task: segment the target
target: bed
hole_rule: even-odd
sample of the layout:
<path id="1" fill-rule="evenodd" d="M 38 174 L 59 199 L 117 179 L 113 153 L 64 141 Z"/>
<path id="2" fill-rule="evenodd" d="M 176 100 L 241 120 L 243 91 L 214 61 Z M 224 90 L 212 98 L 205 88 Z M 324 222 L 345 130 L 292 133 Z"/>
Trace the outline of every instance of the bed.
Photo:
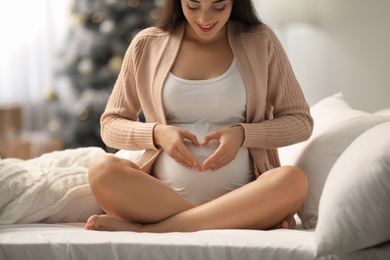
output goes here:
<path id="1" fill-rule="evenodd" d="M 150 233 L 87 231 L 83 229 L 86 219 L 92 214 L 102 213 L 91 194 L 86 176 L 89 164 L 98 157 L 107 155 L 102 149 L 94 147 L 81 148 L 50 153 L 31 160 L 0 159 L 0 259 L 8 260 L 51 259 L 196 259 L 330 259 L 390 259 L 390 143 L 390 114 L 388 109 L 372 113 L 352 109 L 345 100 L 342 94 L 338 93 L 321 100 L 310 109 L 316 123 L 312 137 L 305 142 L 280 149 L 280 158 L 283 164 L 297 165 L 305 171 L 309 181 L 308 197 L 295 217 L 298 224 L 295 230 L 276 229 L 267 231 L 249 230 L 210 230 L 186 233 L 177 232 L 160 234 Z M 114 156 L 136 160 L 136 152 L 121 151 Z"/>
<path id="2" fill-rule="evenodd" d="M 158 234 L 148 233 L 84 231 L 82 222 L 72 224 L 30 224 L 8 225 L 0 226 L 0 259 L 14 260 L 22 260 L 37 259 L 42 260 L 89 259 L 93 260 L 100 259 L 153 259 L 166 260 L 179 259 L 183 260 L 216 259 L 243 259 L 248 260 L 257 259 L 288 259 L 292 260 L 319 259 L 349 259 L 353 260 L 366 259 L 390 259 L 390 244 L 386 244 L 344 255 L 332 255 L 315 258 L 314 231 L 291 230 L 256 231 L 252 230 L 212 230 L 189 233 L 174 233 Z"/>

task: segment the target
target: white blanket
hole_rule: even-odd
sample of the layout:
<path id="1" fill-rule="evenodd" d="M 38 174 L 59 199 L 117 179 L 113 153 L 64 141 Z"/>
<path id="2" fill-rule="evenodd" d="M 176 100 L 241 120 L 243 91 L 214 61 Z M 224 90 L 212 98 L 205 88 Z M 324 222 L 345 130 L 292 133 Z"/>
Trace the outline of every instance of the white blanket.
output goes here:
<path id="1" fill-rule="evenodd" d="M 0 224 L 29 223 L 37 222 L 56 213 L 68 202 L 76 197 L 91 194 L 87 176 L 88 168 L 93 161 L 107 154 L 103 149 L 95 147 L 72 149 L 44 154 L 40 157 L 29 160 L 7 159 L 0 159 Z"/>

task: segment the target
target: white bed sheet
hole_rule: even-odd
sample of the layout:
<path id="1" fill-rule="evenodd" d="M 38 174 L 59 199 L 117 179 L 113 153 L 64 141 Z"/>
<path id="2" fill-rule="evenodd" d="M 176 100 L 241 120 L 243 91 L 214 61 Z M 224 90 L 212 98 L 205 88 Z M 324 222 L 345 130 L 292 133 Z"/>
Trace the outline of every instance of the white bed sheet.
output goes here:
<path id="1" fill-rule="evenodd" d="M 278 230 L 266 231 L 244 230 L 212 230 L 188 233 L 166 233 L 162 234 L 150 233 L 88 231 L 83 229 L 84 223 L 71 223 L 69 224 L 30 224 L 4 225 L 0 226 L 0 260 L 63 260 L 78 259 L 87 260 L 106 259 L 115 260 L 120 259 L 171 260 L 178 259 L 183 260 L 222 259 L 257 260 L 278 259 L 301 260 L 310 259 L 331 260 L 390 259 L 390 243 L 377 247 L 341 256 L 337 255 L 315 258 L 314 253 L 314 230 Z"/>

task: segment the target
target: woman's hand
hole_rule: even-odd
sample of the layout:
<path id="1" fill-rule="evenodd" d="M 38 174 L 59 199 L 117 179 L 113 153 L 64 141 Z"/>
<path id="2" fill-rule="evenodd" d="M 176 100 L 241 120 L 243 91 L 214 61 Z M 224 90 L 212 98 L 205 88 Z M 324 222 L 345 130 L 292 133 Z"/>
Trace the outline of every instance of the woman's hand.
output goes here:
<path id="1" fill-rule="evenodd" d="M 201 169 L 197 161 L 185 145 L 183 141 L 185 138 L 191 141 L 194 146 L 201 146 L 196 137 L 196 136 L 188 131 L 178 127 L 166 125 L 156 125 L 154 128 L 153 135 L 154 141 L 156 146 L 161 146 L 163 150 L 167 152 L 170 157 L 180 164 L 189 169 L 194 167 L 198 172 Z"/>
<path id="2" fill-rule="evenodd" d="M 200 144 L 203 146 L 207 145 L 211 140 L 219 140 L 220 144 L 216 151 L 207 159 L 203 163 L 200 171 L 205 171 L 210 170 L 215 171 L 226 165 L 232 161 L 236 156 L 244 140 L 245 136 L 245 132 L 243 126 L 236 126 L 234 127 L 221 129 L 210 133 L 205 136 L 204 141 Z"/>

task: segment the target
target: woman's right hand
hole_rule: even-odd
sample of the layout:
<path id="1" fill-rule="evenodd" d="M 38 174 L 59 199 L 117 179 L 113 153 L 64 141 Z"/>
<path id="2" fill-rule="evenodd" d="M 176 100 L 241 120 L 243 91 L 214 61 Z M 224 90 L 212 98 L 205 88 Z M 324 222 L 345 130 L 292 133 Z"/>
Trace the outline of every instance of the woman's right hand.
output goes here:
<path id="1" fill-rule="evenodd" d="M 188 131 L 181 128 L 175 126 L 163 125 L 157 125 L 154 127 L 153 134 L 154 142 L 156 146 L 160 146 L 172 158 L 177 162 L 185 167 L 189 169 L 194 168 L 198 171 L 200 171 L 200 167 L 197 161 L 185 145 L 183 141 L 185 138 L 191 141 L 194 146 L 201 146 L 197 139 L 195 135 Z"/>

